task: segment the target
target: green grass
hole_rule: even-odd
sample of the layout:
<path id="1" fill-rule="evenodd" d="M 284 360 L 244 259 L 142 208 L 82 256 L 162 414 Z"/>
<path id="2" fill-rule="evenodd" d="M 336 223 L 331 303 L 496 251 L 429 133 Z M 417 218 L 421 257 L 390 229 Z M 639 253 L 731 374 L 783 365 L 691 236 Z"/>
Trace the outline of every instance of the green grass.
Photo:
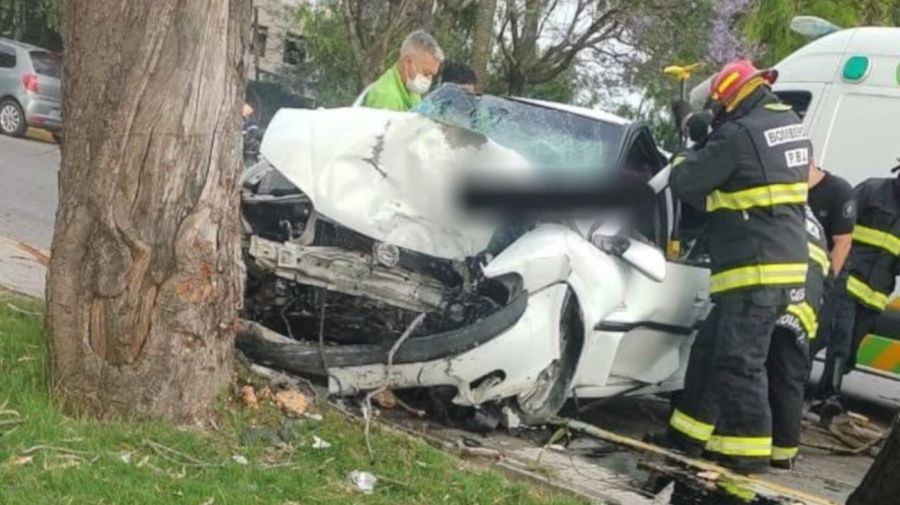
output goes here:
<path id="1" fill-rule="evenodd" d="M 357 503 L 374 504 L 414 503 L 483 504 L 573 504 L 582 502 L 508 480 L 495 472 L 460 461 L 413 439 L 373 430 L 374 461 L 370 461 L 360 425 L 323 405 L 324 421 L 301 420 L 284 431 L 281 416 L 271 407 L 253 411 L 224 398 L 218 411 L 218 430 L 178 428 L 164 423 L 99 422 L 69 418 L 59 413 L 48 398 L 45 368 L 45 341 L 40 304 L 0 291 L 0 500 L 0 504 L 278 504 Z M 373 495 L 356 494 L 344 482 L 346 475 L 354 469 L 370 471 L 380 478 Z M 266 426 L 281 433 L 288 443 L 251 437 L 247 433 L 261 433 Z M 331 448 L 316 450 L 311 448 L 313 434 L 331 443 Z M 232 459 L 238 454 L 250 462 L 242 466 Z"/>

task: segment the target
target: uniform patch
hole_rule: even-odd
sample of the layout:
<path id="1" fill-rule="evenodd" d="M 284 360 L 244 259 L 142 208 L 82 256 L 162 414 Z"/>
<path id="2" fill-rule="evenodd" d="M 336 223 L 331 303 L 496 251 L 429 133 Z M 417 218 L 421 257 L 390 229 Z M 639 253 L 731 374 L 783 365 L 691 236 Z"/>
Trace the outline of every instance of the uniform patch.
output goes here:
<path id="1" fill-rule="evenodd" d="M 805 147 L 804 148 L 800 148 L 788 150 L 785 153 L 785 157 L 788 167 L 795 167 L 808 166 L 809 162 L 809 149 Z"/>
<path id="2" fill-rule="evenodd" d="M 805 288 L 797 288 L 789 290 L 789 298 L 791 302 L 796 303 L 802 302 L 806 298 L 805 292 Z"/>
<path id="3" fill-rule="evenodd" d="M 788 143 L 800 141 L 806 139 L 805 127 L 801 124 L 792 125 L 766 130 L 764 133 L 768 146 L 772 147 Z"/>
<path id="4" fill-rule="evenodd" d="M 855 218 L 856 214 L 856 206 L 855 201 L 851 200 L 844 204 L 842 209 L 842 213 L 844 218 L 851 219 Z"/>

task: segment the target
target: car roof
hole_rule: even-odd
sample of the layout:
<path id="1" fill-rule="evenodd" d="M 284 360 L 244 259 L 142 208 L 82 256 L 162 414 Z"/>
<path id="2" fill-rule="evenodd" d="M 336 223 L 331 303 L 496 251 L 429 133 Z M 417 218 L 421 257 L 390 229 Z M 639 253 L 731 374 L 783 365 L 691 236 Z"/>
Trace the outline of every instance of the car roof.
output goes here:
<path id="1" fill-rule="evenodd" d="M 40 51 L 53 52 L 41 47 L 7 38 L 0 37 L 0 42 L 26 51 Z"/>
<path id="2" fill-rule="evenodd" d="M 616 115 L 596 109 L 591 109 L 565 104 L 540 100 L 528 98 L 513 97 L 514 100 L 555 109 L 593 119 L 623 126 L 631 125 L 631 121 Z"/>

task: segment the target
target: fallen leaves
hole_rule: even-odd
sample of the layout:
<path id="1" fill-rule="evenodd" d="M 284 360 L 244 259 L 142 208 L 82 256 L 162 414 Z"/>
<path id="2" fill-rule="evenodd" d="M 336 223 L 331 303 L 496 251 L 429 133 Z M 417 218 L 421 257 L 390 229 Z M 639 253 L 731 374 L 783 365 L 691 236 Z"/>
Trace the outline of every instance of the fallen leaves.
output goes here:
<path id="1" fill-rule="evenodd" d="M 296 389 L 286 389 L 278 391 L 274 395 L 274 400 L 276 405 L 289 417 L 301 417 L 309 408 L 312 402 L 310 398 Z"/>
<path id="2" fill-rule="evenodd" d="M 240 392 L 240 396 L 241 400 L 245 406 L 255 409 L 259 409 L 259 401 L 255 391 L 252 385 L 246 385 L 241 388 Z"/>

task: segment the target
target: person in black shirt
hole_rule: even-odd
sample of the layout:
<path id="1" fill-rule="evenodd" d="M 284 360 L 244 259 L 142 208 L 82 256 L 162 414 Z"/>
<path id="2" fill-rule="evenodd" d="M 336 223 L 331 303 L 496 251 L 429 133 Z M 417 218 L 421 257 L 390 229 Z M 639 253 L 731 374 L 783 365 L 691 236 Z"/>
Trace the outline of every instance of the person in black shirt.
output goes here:
<path id="1" fill-rule="evenodd" d="M 819 315 L 819 326 L 816 338 L 810 344 L 811 357 L 826 349 L 826 365 L 813 401 L 813 409 L 825 422 L 843 409 L 838 401 L 844 366 L 849 356 L 845 356 L 852 338 L 854 319 L 847 305 L 853 303 L 845 294 L 847 278 L 845 264 L 850 253 L 857 210 L 852 187 L 846 180 L 822 170 L 811 160 L 810 166 L 808 203 L 825 230 L 829 251 L 831 269 L 825 290 L 825 299 Z"/>

